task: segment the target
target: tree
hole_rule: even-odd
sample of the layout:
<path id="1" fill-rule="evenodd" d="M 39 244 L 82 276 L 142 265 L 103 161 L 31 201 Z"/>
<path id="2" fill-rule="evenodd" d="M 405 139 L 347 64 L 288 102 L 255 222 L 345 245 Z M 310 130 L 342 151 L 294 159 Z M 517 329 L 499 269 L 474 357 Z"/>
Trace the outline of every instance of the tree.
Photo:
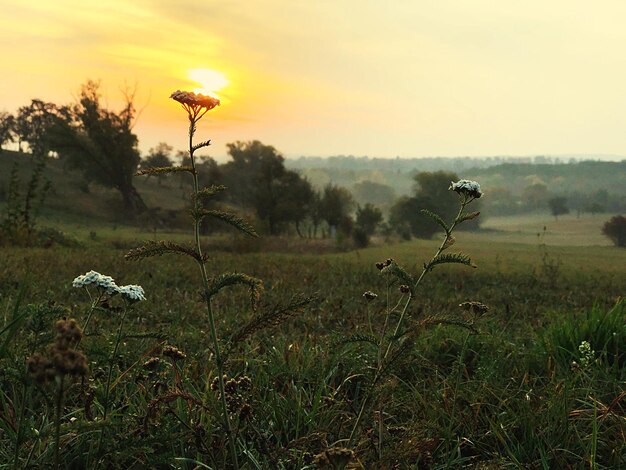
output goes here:
<path id="1" fill-rule="evenodd" d="M 11 114 L 7 112 L 0 112 L 0 149 L 6 142 L 12 142 L 14 138 L 15 134 L 15 117 Z"/>
<path id="2" fill-rule="evenodd" d="M 42 156 L 47 156 L 50 147 L 47 138 L 48 132 L 54 124 L 58 116 L 64 113 L 55 104 L 42 101 L 43 100 L 33 99 L 30 105 L 19 108 L 14 121 L 14 132 L 18 140 L 18 146 L 20 153 L 22 150 L 22 143 L 27 143 L 33 155 Z"/>
<path id="3" fill-rule="evenodd" d="M 367 180 L 355 183 L 351 191 L 358 203 L 369 203 L 379 205 L 391 205 L 396 197 L 394 189 L 391 186 Z"/>
<path id="4" fill-rule="evenodd" d="M 626 217 L 619 215 L 613 217 L 603 225 L 602 233 L 612 240 L 616 247 L 626 247 Z"/>
<path id="5" fill-rule="evenodd" d="M 141 163 L 141 168 L 152 168 L 167 167 L 172 165 L 171 155 L 173 151 L 173 147 L 161 141 L 156 147 L 150 149 L 146 158 Z M 165 174 L 156 174 L 159 185 L 161 185 L 162 181 L 167 175 Z"/>
<path id="6" fill-rule="evenodd" d="M 232 201 L 245 207 L 253 208 L 260 219 L 266 222 L 269 233 L 275 235 L 280 234 L 288 223 L 295 223 L 297 232 L 301 235 L 299 225 L 311 209 L 314 197 L 314 193 L 309 182 L 294 171 L 287 170 L 284 165 L 284 157 L 273 147 L 257 141 L 231 143 L 227 145 L 231 161 L 222 166 L 224 184 L 229 188 Z"/>
<path id="7" fill-rule="evenodd" d="M 368 237 L 373 235 L 378 225 L 382 222 L 383 218 L 382 211 L 374 205 L 367 203 L 364 207 L 358 206 L 356 213 L 356 226 L 364 231 L 364 232 Z"/>
<path id="8" fill-rule="evenodd" d="M 358 205 L 356 215 L 356 221 L 352 235 L 356 246 L 362 248 L 366 247 L 369 244 L 370 238 L 374 233 L 378 225 L 382 222 L 383 218 L 382 211 L 373 205 L 369 203 L 362 207 Z"/>
<path id="9" fill-rule="evenodd" d="M 347 229 L 350 225 L 348 220 L 353 207 L 354 203 L 351 193 L 345 188 L 329 184 L 323 190 L 319 206 L 321 218 L 328 223 L 331 233 L 333 237 L 338 227 L 342 226 Z"/>
<path id="10" fill-rule="evenodd" d="M 522 195 L 522 202 L 528 209 L 532 210 L 536 210 L 546 206 L 550 197 L 548 189 L 546 185 L 542 183 L 535 183 L 528 186 L 523 190 Z"/>
<path id="11" fill-rule="evenodd" d="M 548 200 L 548 205 L 553 216 L 558 220 L 558 216 L 561 215 L 566 214 L 570 212 L 567 206 L 567 199 L 564 197 L 555 197 Z"/>
<path id="12" fill-rule="evenodd" d="M 120 112 L 113 112 L 101 106 L 98 82 L 88 81 L 80 90 L 78 103 L 62 109 L 49 133 L 49 141 L 52 147 L 69 165 L 82 170 L 86 179 L 118 190 L 122 197 L 126 214 L 131 217 L 148 209 L 134 186 L 132 179 L 137 170 L 140 160 L 140 156 L 137 146 L 137 136 L 132 132 L 135 116 L 134 97 L 133 93 L 125 93 L 126 104 Z"/>

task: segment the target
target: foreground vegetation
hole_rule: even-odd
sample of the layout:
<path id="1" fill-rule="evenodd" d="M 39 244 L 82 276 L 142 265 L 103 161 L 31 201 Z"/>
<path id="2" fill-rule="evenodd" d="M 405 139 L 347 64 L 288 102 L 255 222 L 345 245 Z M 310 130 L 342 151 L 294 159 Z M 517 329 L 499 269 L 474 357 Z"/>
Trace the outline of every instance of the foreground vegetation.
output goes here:
<path id="1" fill-rule="evenodd" d="M 353 468 L 456 468 L 462 466 L 557 468 L 617 468 L 624 464 L 625 403 L 623 390 L 626 341 L 623 302 L 615 306 L 626 282 L 623 250 L 606 247 L 590 249 L 585 257 L 575 248 L 548 249 L 546 258 L 535 246 L 467 243 L 463 247 L 481 261 L 480 269 L 468 271 L 455 266 L 435 271 L 426 279 L 414 305 L 415 315 L 454 316 L 461 302 L 476 298 L 491 307 L 477 334 L 443 325 L 422 333 L 382 387 L 381 407 L 363 418 L 363 429 L 354 445 Z M 67 387 L 60 429 L 60 459 L 64 466 L 168 466 L 176 468 L 223 468 L 227 459 L 226 435 L 211 430 L 219 416 L 219 397 L 211 387 L 216 373 L 207 361 L 209 341 L 202 296 L 188 286 L 197 286 L 194 267 L 188 263 L 150 259 L 140 265 L 123 261 L 124 252 L 94 245 L 90 248 L 3 249 L 0 280 L 2 388 L 0 415 L 0 461 L 31 468 L 46 467 L 54 460 L 54 387 L 38 385 L 27 373 L 25 360 L 54 341 L 53 322 L 69 316 L 84 325 L 90 304 L 81 291 L 70 287 L 73 277 L 92 268 L 144 287 L 148 301 L 139 304 L 127 315 L 125 331 L 113 363 L 111 411 L 105 423 L 102 419 L 103 387 L 110 351 L 120 319 L 116 306 L 101 305 L 94 314 L 80 346 L 89 362 L 89 377 Z M 313 457 L 338 444 L 344 446 L 367 386 L 364 373 L 369 365 L 368 342 L 343 344 L 341 340 L 356 333 L 366 335 L 382 327 L 386 283 L 373 264 L 391 255 L 407 267 L 422 265 L 435 242 L 406 243 L 343 254 L 315 255 L 209 253 L 208 270 L 218 272 L 235 267 L 266 280 L 263 310 L 289 301 L 289 293 L 317 294 L 317 301 L 273 331 L 239 343 L 226 366 L 228 378 L 250 377 L 251 388 L 238 392 L 251 416 L 237 421 L 239 462 L 246 468 L 314 468 Z M 237 290 L 215 299 L 219 337 L 226 338 L 249 318 L 246 296 Z M 179 360 L 160 355 L 166 345 L 177 346 L 187 357 Z M 369 303 L 362 295 L 364 290 L 377 291 L 379 298 Z M 579 349 L 583 340 L 589 343 L 592 355 Z M 101 445 L 98 440 L 102 430 L 109 429 Z"/>

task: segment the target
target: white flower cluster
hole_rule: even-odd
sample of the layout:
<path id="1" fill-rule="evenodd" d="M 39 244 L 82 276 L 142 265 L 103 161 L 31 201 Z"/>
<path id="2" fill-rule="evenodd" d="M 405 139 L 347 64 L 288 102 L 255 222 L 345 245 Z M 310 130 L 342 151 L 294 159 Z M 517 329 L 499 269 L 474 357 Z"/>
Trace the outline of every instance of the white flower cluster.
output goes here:
<path id="1" fill-rule="evenodd" d="M 142 287 L 138 285 L 129 285 L 118 288 L 118 293 L 126 297 L 132 301 L 139 301 L 146 300 L 144 291 Z"/>
<path id="2" fill-rule="evenodd" d="M 468 180 L 460 180 L 457 182 L 451 182 L 451 185 L 448 190 L 452 190 L 460 194 L 475 198 L 480 198 L 483 194 L 480 188 L 480 184 L 474 181 Z"/>
<path id="3" fill-rule="evenodd" d="M 92 284 L 106 291 L 106 293 L 111 294 L 117 293 L 119 288 L 112 277 L 104 275 L 92 270 L 85 274 L 77 277 L 73 280 L 72 285 L 77 288 L 86 287 Z"/>
<path id="4" fill-rule="evenodd" d="M 119 294 L 123 296 L 128 300 L 132 302 L 146 300 L 144 291 L 142 287 L 137 285 L 118 286 L 112 277 L 104 275 L 92 270 L 83 275 L 77 277 L 72 281 L 72 286 L 77 288 L 86 287 L 90 285 L 93 285 L 101 289 L 109 295 Z"/>

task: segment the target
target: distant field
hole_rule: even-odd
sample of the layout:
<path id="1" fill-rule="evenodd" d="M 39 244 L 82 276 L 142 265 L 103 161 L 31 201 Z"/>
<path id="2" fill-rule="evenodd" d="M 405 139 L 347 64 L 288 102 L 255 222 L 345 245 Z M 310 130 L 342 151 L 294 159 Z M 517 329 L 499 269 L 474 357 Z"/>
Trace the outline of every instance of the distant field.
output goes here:
<path id="1" fill-rule="evenodd" d="M 483 229 L 491 230 L 493 232 L 473 235 L 467 238 L 473 239 L 477 237 L 481 240 L 484 238 L 496 241 L 515 243 L 538 244 L 538 234 L 542 234 L 545 226 L 546 230 L 545 237 L 542 241 L 549 245 L 586 246 L 596 245 L 601 246 L 612 246 L 611 241 L 601 233 L 603 224 L 615 214 L 598 214 L 594 215 L 582 214 L 579 219 L 574 213 L 561 216 L 557 220 L 549 214 L 544 214 L 536 214 L 509 216 L 487 217 L 482 225 Z"/>

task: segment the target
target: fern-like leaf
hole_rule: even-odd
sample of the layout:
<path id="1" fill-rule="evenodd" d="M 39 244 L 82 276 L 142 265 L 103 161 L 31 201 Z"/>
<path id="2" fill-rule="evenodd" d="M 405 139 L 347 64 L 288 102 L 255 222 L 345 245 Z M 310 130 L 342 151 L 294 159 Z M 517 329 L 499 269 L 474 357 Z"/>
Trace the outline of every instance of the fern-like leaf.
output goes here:
<path id="1" fill-rule="evenodd" d="M 428 216 L 445 230 L 446 234 L 450 234 L 450 229 L 443 219 L 437 214 L 433 212 L 426 209 L 422 209 L 420 212 Z"/>
<path id="2" fill-rule="evenodd" d="M 240 342 L 250 337 L 254 333 L 264 329 L 275 327 L 279 325 L 288 318 L 292 317 L 303 310 L 307 305 L 313 301 L 314 297 L 300 296 L 294 296 L 287 305 L 276 305 L 272 308 L 255 316 L 246 324 L 234 333 L 231 338 L 227 350 L 230 351 Z"/>
<path id="3" fill-rule="evenodd" d="M 197 212 L 197 216 L 200 220 L 205 217 L 212 217 L 220 220 L 236 228 L 240 231 L 252 237 L 258 237 L 258 235 L 253 227 L 241 218 L 230 212 L 218 210 L 211 210 L 201 209 Z"/>
<path id="4" fill-rule="evenodd" d="M 471 267 L 476 268 L 477 266 L 473 264 L 469 256 L 461 253 L 449 253 L 447 254 L 441 254 L 426 264 L 424 264 L 424 269 L 430 271 L 437 265 L 449 263 L 463 264 Z"/>
<path id="5" fill-rule="evenodd" d="M 204 198 L 208 199 L 225 190 L 227 188 L 223 185 L 211 185 L 211 186 L 203 188 L 204 189 L 199 190 L 197 194 L 198 198 Z"/>
<path id="6" fill-rule="evenodd" d="M 195 172 L 191 166 L 170 166 L 168 167 L 154 167 L 143 169 L 134 174 L 135 176 L 139 176 L 155 174 L 161 174 L 181 172 L 188 172 L 193 174 Z"/>
<path id="7" fill-rule="evenodd" d="M 463 221 L 471 220 L 479 216 L 481 212 L 477 211 L 475 212 L 469 213 L 464 215 L 460 218 L 458 223 L 465 222 Z"/>
<path id="8" fill-rule="evenodd" d="M 264 290 L 262 281 L 258 279 L 242 273 L 224 273 L 212 279 L 210 283 L 206 296 L 210 298 L 220 292 L 222 288 L 238 285 L 244 285 L 249 288 L 250 296 L 250 301 L 252 308 L 256 311 L 261 297 Z"/>
<path id="9" fill-rule="evenodd" d="M 199 143 L 192 146 L 192 153 L 204 147 L 207 147 L 211 145 L 211 140 L 207 140 Z"/>
<path id="10" fill-rule="evenodd" d="M 163 241 L 155 242 L 151 241 L 140 247 L 131 250 L 125 255 L 125 259 L 130 260 L 137 260 L 154 256 L 160 256 L 165 254 L 176 253 L 187 255 L 193 258 L 200 263 L 205 262 L 209 257 L 204 253 L 201 257 L 193 247 L 180 245 L 169 241 Z"/>
<path id="11" fill-rule="evenodd" d="M 408 286 L 412 297 L 414 296 L 414 287 L 416 282 L 414 278 L 403 268 L 394 261 L 393 260 L 381 270 L 381 273 L 395 276 L 399 280 L 401 284 Z"/>

